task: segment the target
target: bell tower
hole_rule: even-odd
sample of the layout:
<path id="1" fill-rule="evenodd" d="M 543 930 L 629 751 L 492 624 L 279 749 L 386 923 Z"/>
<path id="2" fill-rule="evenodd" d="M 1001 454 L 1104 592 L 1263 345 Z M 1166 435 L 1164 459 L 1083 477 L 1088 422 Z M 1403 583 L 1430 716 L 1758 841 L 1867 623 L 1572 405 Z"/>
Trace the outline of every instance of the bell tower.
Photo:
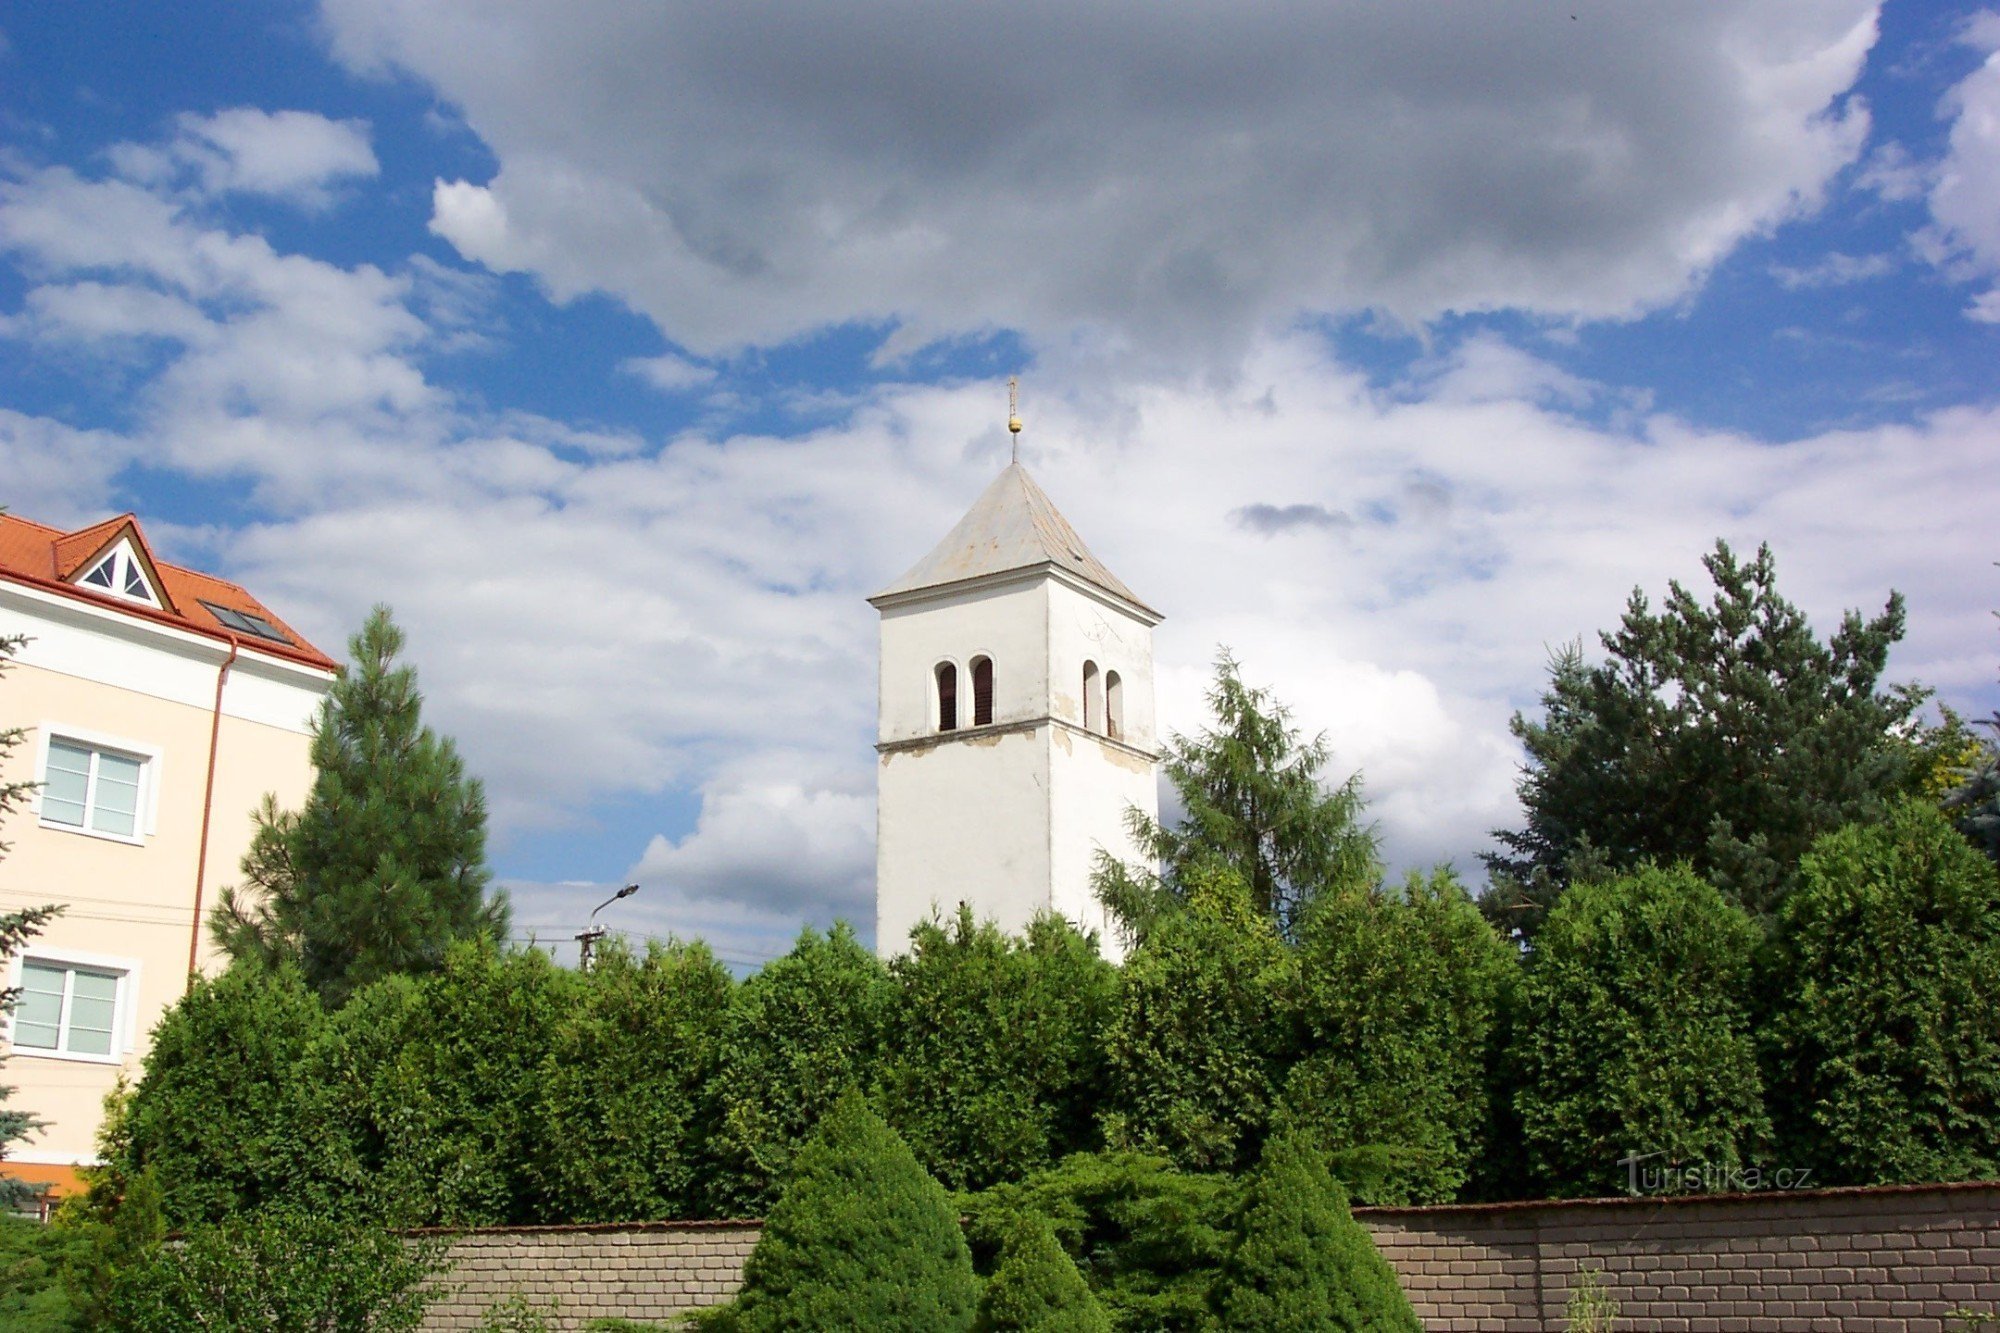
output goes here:
<path id="1" fill-rule="evenodd" d="M 1151 632 L 1161 619 L 1098 560 L 1017 460 L 992 482 L 950 533 L 907 574 L 868 600 L 881 613 L 878 751 L 877 948 L 886 957 L 906 950 L 910 928 L 934 913 L 949 915 L 962 902 L 1008 931 L 1017 931 L 1046 909 L 1099 934 L 1102 952 L 1116 960 L 1123 947 L 1088 885 L 1096 852 L 1139 859 L 1124 824 L 1128 807 L 1158 816 Z"/>

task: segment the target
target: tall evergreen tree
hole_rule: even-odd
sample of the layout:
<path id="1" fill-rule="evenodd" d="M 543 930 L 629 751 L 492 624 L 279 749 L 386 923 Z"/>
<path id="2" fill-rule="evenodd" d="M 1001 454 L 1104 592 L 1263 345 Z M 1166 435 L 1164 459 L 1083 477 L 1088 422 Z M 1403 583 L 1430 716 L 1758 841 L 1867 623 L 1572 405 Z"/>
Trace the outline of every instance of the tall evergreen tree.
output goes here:
<path id="1" fill-rule="evenodd" d="M 335 1006 L 362 985 L 393 973 L 434 971 L 455 939 L 505 936 L 505 900 L 484 893 L 490 876 L 485 860 L 485 806 L 480 783 L 466 776 L 454 743 L 423 725 L 415 669 L 395 662 L 405 643 L 386 606 L 377 606 L 350 645 L 351 665 L 336 681 L 316 721 L 311 752 L 317 775 L 302 810 L 281 813 L 268 797 L 243 868 L 248 886 L 227 889 L 211 920 L 211 933 L 232 958 L 273 965 L 292 961 L 315 991 Z"/>
<path id="2" fill-rule="evenodd" d="M 1363 822 L 1359 775 L 1327 788 L 1322 777 L 1331 754 L 1324 735 L 1305 742 L 1286 709 L 1265 690 L 1244 685 L 1236 662 L 1226 652 L 1218 659 L 1215 683 L 1207 695 L 1216 725 L 1195 738 L 1175 734 L 1169 741 L 1166 770 L 1186 813 L 1173 829 L 1135 810 L 1128 817 L 1129 828 L 1146 857 L 1147 866 L 1129 866 L 1101 853 L 1092 888 L 1134 940 L 1142 939 L 1154 923 L 1190 895 L 1198 869 L 1225 870 L 1241 878 L 1255 906 L 1288 938 L 1314 897 L 1334 887 L 1370 884 L 1377 875 L 1375 835 Z"/>
<path id="3" fill-rule="evenodd" d="M 1519 791 L 1527 819 L 1521 829 L 1495 832 L 1505 851 L 1486 857 L 1495 885 L 1483 902 L 1498 922 L 1532 937 L 1556 896 L 1577 878 L 1683 860 L 1753 914 L 1769 915 L 1795 880 L 1798 860 L 1815 838 L 1853 820 L 1877 818 L 1928 769 L 1922 736 L 1913 741 L 1906 730 L 1926 697 L 1920 690 L 1882 685 L 1889 650 L 1904 635 L 1903 599 L 1892 591 L 1883 613 L 1870 620 L 1850 611 L 1827 644 L 1819 643 L 1803 614 L 1776 592 L 1774 559 L 1767 545 L 1745 563 L 1720 541 L 1703 562 L 1717 590 L 1707 605 L 1676 581 L 1658 615 L 1635 588 L 1618 631 L 1600 635 L 1609 660 L 1588 665 L 1579 645 L 1556 658 L 1538 723 L 1516 714 L 1512 727 L 1529 754 Z"/>
<path id="4" fill-rule="evenodd" d="M 11 957 L 49 921 L 61 910 L 52 905 L 17 910 L 0 915 L 0 963 Z M 5 1159 L 10 1148 L 46 1123 L 26 1109 L 0 1105 L 0 1161 Z M 0 1213 L 16 1210 L 40 1193 L 35 1187 L 10 1176 L 0 1175 Z M 36 784 L 29 781 L 0 781 L 0 820 L 4 820 L 25 800 Z M 0 636 L 0 675 L 11 667 L 13 656 L 25 641 L 22 636 Z M 24 732 L 19 728 L 0 729 L 0 768 L 21 742 Z M 0 1015 L 11 1011 L 19 996 L 19 988 L 0 990 Z M 10 1099 L 13 1088 L 0 1087 L 0 1104 Z M 10 850 L 11 844 L 0 840 L 0 858 Z"/>

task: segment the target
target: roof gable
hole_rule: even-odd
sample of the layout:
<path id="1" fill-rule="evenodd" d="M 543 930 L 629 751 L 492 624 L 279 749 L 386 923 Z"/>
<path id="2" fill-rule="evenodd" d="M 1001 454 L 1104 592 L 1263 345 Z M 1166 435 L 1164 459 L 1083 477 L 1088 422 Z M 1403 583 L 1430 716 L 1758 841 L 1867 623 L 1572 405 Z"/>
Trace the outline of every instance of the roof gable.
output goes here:
<path id="1" fill-rule="evenodd" d="M 938 545 L 904 576 L 870 598 L 871 602 L 935 587 L 940 587 L 1008 572 L 1046 566 L 1060 569 L 1145 611 L 1153 611 L 1091 553 L 1079 535 L 1017 461 L 1002 471 Z"/>
<path id="2" fill-rule="evenodd" d="M 201 634 L 224 639 L 326 670 L 336 669 L 334 661 L 311 645 L 238 584 L 154 559 L 138 520 L 129 513 L 70 532 L 0 512 L 0 579 L 14 580 Z M 143 578 L 152 598 L 137 596 L 125 579 L 134 573 Z M 109 562 L 110 583 L 93 576 Z"/>

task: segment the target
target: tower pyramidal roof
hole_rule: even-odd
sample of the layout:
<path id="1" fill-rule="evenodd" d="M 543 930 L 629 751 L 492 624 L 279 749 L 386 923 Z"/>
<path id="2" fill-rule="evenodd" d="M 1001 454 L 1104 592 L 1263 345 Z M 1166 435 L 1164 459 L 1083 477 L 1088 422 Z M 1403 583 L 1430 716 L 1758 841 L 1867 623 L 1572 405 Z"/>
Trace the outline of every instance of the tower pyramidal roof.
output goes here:
<path id="1" fill-rule="evenodd" d="M 1158 613 L 1144 603 L 1093 554 L 1048 497 L 1017 460 L 1001 472 L 937 546 L 902 577 L 869 599 L 874 604 L 910 593 L 1011 572 L 1046 567 L 1061 570 L 1157 617 Z"/>

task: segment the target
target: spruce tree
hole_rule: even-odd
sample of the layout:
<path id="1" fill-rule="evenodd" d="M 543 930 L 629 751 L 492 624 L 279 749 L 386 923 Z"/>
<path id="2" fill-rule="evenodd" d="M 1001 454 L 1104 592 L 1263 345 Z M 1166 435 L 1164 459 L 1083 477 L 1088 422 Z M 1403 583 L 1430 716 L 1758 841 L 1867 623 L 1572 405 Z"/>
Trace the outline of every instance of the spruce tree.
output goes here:
<path id="1" fill-rule="evenodd" d="M 56 905 L 14 910 L 0 915 L 0 963 L 11 957 L 51 919 L 61 911 Z M 45 1122 L 26 1109 L 0 1105 L 0 1160 L 4 1160 L 11 1147 L 39 1129 Z M 40 1195 L 37 1187 L 12 1177 L 0 1175 L 0 1212 L 14 1211 Z M 0 820 L 11 814 L 37 785 L 28 781 L 0 781 Z M 21 742 L 24 734 L 20 728 L 0 729 L 0 767 Z M 25 641 L 21 636 L 0 637 L 0 675 L 12 666 L 11 659 Z M 19 988 L 0 990 L 0 1015 L 11 1011 L 19 996 Z M 0 1104 L 10 1099 L 13 1088 L 0 1087 Z M 10 844 L 0 840 L 0 858 L 10 849 Z"/>
<path id="2" fill-rule="evenodd" d="M 350 645 L 352 663 L 336 681 L 316 720 L 311 754 L 317 775 L 302 810 L 281 813 L 267 796 L 243 870 L 249 885 L 227 889 L 211 921 L 211 932 L 233 959 L 296 964 L 309 985 L 331 1005 L 341 1004 L 356 988 L 390 974 L 434 971 L 456 939 L 505 936 L 505 900 L 486 896 L 485 807 L 480 783 L 466 776 L 454 743 L 423 725 L 415 668 L 395 663 L 405 641 L 385 606 L 377 606 Z"/>
<path id="3" fill-rule="evenodd" d="M 1391 1269 L 1349 1210 L 1345 1194 L 1331 1176 L 1324 1154 L 1298 1132 L 1274 1135 L 1251 1179 L 1239 1225 L 1239 1239 L 1221 1283 L 1221 1312 L 1225 1328 L 1275 1333 L 1419 1333 L 1420 1326 Z"/>
<path id="4" fill-rule="evenodd" d="M 1002 1245 L 998 1266 L 983 1292 L 974 1333 L 1111 1333 L 1109 1317 L 1090 1291 L 1076 1265 L 1058 1243 L 1049 1223 L 1041 1217 L 1025 1213 L 1013 1219 Z"/>
<path id="5" fill-rule="evenodd" d="M 1165 770 L 1186 812 L 1172 829 L 1134 809 L 1127 825 L 1145 855 L 1145 866 L 1129 866 L 1101 853 L 1092 886 L 1132 941 L 1141 941 L 1160 918 L 1184 903 L 1203 874 L 1230 873 L 1242 880 L 1254 906 L 1288 938 L 1314 897 L 1333 888 L 1372 883 L 1378 873 L 1374 832 L 1361 822 L 1362 800 L 1358 774 L 1328 789 L 1321 784 L 1331 754 L 1324 736 L 1305 741 L 1285 708 L 1266 691 L 1245 685 L 1233 658 L 1222 653 L 1208 700 L 1216 725 L 1195 738 L 1175 734 L 1169 741 Z"/>
<path id="6" fill-rule="evenodd" d="M 756 1333 L 803 1329 L 879 1333 L 950 1333 L 969 1329 L 975 1314 L 977 1281 L 951 1199 L 857 1091 L 850 1091 L 835 1105 L 795 1160 L 793 1177 L 770 1214 L 746 1266 L 742 1291 L 723 1317 L 709 1326 Z"/>

